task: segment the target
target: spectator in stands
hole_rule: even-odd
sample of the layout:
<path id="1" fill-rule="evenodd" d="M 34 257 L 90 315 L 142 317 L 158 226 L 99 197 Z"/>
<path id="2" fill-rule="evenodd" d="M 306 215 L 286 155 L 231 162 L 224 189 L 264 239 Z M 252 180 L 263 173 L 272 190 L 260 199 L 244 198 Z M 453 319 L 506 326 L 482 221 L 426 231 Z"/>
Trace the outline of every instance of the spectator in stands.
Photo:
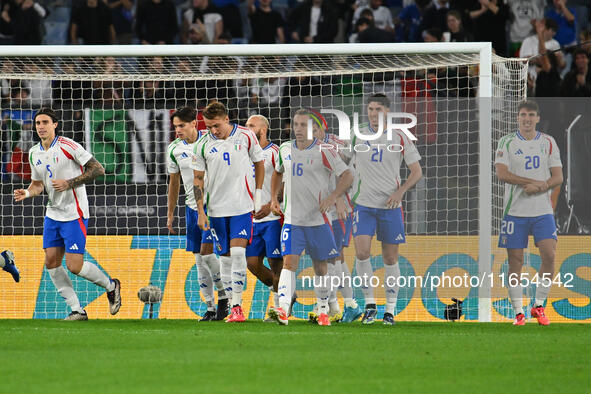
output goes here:
<path id="1" fill-rule="evenodd" d="M 41 27 L 43 18 L 47 15 L 47 11 L 41 5 L 30 0 L 16 0 L 12 3 L 7 3 L 1 15 L 3 21 L 9 24 L 13 35 L 13 44 L 18 45 L 40 45 L 42 40 Z"/>
<path id="2" fill-rule="evenodd" d="M 70 31 L 70 43 L 75 45 L 80 43 L 78 39 L 82 39 L 82 43 L 88 45 L 102 45 L 115 43 L 115 30 L 112 22 L 110 10 L 102 0 L 87 0 L 77 6 L 73 6 L 72 11 Z"/>
<path id="3" fill-rule="evenodd" d="M 576 34 L 576 14 L 574 8 L 568 8 L 566 5 L 567 0 L 553 0 L 553 7 L 547 10 L 545 16 L 546 18 L 550 18 L 557 22 L 558 26 L 558 30 L 554 38 L 556 39 L 561 46 L 575 44 L 577 39 Z"/>
<path id="4" fill-rule="evenodd" d="M 358 20 L 353 28 L 353 31 L 349 38 L 349 42 L 352 43 L 358 43 L 360 42 L 358 37 L 359 31 L 359 20 L 361 19 L 365 19 L 371 23 L 372 25 L 374 21 L 374 17 L 373 13 L 370 8 L 366 8 L 361 12 L 360 17 L 360 19 Z"/>
<path id="5" fill-rule="evenodd" d="M 590 54 L 591 56 L 591 30 L 582 30 L 580 34 L 579 39 L 581 44 L 581 48 L 585 50 L 589 56 Z M 583 44 L 586 43 L 588 44 Z"/>
<path id="6" fill-rule="evenodd" d="M 221 12 L 215 5 L 210 3 L 209 0 L 193 0 L 193 6 L 183 13 L 182 43 L 213 43 L 220 44 L 219 40 L 224 31 L 224 24 Z"/>
<path id="7" fill-rule="evenodd" d="M 509 30 L 510 45 L 509 54 L 511 56 L 519 56 L 519 51 L 523 40 L 530 36 L 532 33 L 533 28 L 532 26 L 535 20 L 542 19 L 544 14 L 544 8 L 546 4 L 546 0 L 508 0 L 508 4 L 510 8 L 511 14 Z"/>
<path id="8" fill-rule="evenodd" d="M 254 0 L 248 0 L 248 9 L 250 22 L 252 30 L 252 43 L 259 44 L 264 44 L 285 43 L 285 39 L 283 27 L 284 21 L 280 13 L 271 8 L 271 0 L 259 0 L 259 7 L 255 7 Z"/>
<path id="9" fill-rule="evenodd" d="M 121 45 L 126 44 L 131 44 L 133 36 L 132 23 L 133 25 L 133 10 L 134 0 L 107 0 L 107 5 L 111 11 L 112 22 L 115 29 L 116 39 L 117 43 Z"/>
<path id="10" fill-rule="evenodd" d="M 124 82 L 120 80 L 93 80 L 93 103 L 96 107 L 94 108 L 107 109 L 113 109 L 122 108 L 124 100 Z M 123 72 L 120 65 L 119 65 L 114 57 L 100 57 L 96 59 L 95 58 L 96 68 L 99 72 L 106 74 L 114 74 Z"/>
<path id="11" fill-rule="evenodd" d="M 450 10 L 449 0 L 433 0 L 431 4 L 425 9 L 423 16 L 423 20 L 420 28 L 421 32 L 422 32 L 428 29 L 435 28 L 439 29 L 442 32 L 447 29 L 447 14 Z"/>
<path id="12" fill-rule="evenodd" d="M 63 110 L 66 109 L 78 110 L 84 107 L 91 100 L 92 90 L 92 85 L 89 80 L 70 79 L 68 80 L 53 80 L 52 85 L 53 93 L 52 91 L 53 104 Z M 72 76 L 77 76 L 89 72 L 83 69 L 84 60 L 81 58 L 74 58 L 63 62 L 60 66 L 62 73 Z"/>
<path id="13" fill-rule="evenodd" d="M 425 42 L 442 42 L 443 38 L 443 34 L 441 30 L 437 28 L 432 28 L 425 30 L 422 35 L 424 43 Z"/>
<path id="14" fill-rule="evenodd" d="M 562 96 L 569 97 L 591 97 L 591 74 L 589 68 L 589 58 L 587 52 L 580 48 L 574 51 L 574 58 L 573 65 L 570 71 L 566 74 L 561 87 Z"/>
<path id="15" fill-rule="evenodd" d="M 447 15 L 447 23 L 448 31 L 446 32 L 449 37 L 447 41 L 452 42 L 466 42 L 473 41 L 471 35 L 464 30 L 462 23 L 461 15 L 459 11 L 455 10 L 450 10 Z M 444 36 L 446 35 L 444 32 Z"/>
<path id="16" fill-rule="evenodd" d="M 294 9 L 289 20 L 289 30 L 292 32 L 291 37 L 294 42 L 311 43 L 333 43 L 338 30 L 337 13 L 327 0 L 309 0 Z"/>
<path id="17" fill-rule="evenodd" d="M 548 51 L 555 51 L 560 49 L 560 46 L 557 41 L 553 39 L 554 36 L 558 27 L 556 22 L 551 19 L 543 19 L 544 24 L 539 24 L 537 28 L 539 31 L 534 35 L 527 37 L 523 42 L 521 47 L 519 56 L 523 58 L 532 58 L 529 62 L 529 81 L 528 83 L 532 92 L 535 90 L 535 82 L 537 79 L 537 74 L 540 67 L 540 62 L 537 56 L 539 53 L 539 41 L 538 37 L 542 37 L 545 43 L 545 49 Z M 560 52 L 556 52 L 557 63 L 559 70 L 563 70 L 566 65 L 563 54 Z"/>
<path id="18" fill-rule="evenodd" d="M 357 21 L 356 26 L 357 32 L 357 42 L 362 43 L 382 43 L 395 42 L 396 38 L 395 34 L 393 32 L 386 30 L 377 28 L 370 20 L 365 18 L 362 18 Z"/>
<path id="19" fill-rule="evenodd" d="M 425 10 L 429 5 L 431 0 L 417 0 L 412 4 L 404 7 L 395 19 L 395 26 L 397 38 L 397 41 L 406 42 L 417 42 L 421 41 L 421 33 L 420 28 Z"/>
<path id="20" fill-rule="evenodd" d="M 475 28 L 475 40 L 485 42 L 489 41 L 492 42 L 492 46 L 496 53 L 501 56 L 506 56 L 507 52 L 506 33 L 506 24 L 509 17 L 509 7 L 505 4 L 503 0 L 480 0 L 478 6 L 469 13 L 470 17 L 474 22 Z"/>
<path id="21" fill-rule="evenodd" d="M 136 24 L 135 28 L 137 37 L 142 44 L 172 44 L 178 31 L 178 26 L 175 6 L 171 0 L 145 0 L 138 5 L 136 16 Z"/>
<path id="22" fill-rule="evenodd" d="M 23 81 L 24 86 L 30 91 L 30 103 L 33 108 L 38 108 L 46 106 L 51 106 L 52 98 L 52 90 L 51 81 L 48 79 L 34 79 Z M 51 68 L 45 64 L 30 63 L 25 65 L 25 69 L 28 74 L 51 74 L 52 72 Z"/>
<path id="23" fill-rule="evenodd" d="M 559 70 L 558 59 L 556 55 L 552 52 L 548 52 L 545 45 L 546 45 L 544 38 L 545 24 L 544 20 L 538 20 L 536 23 L 536 31 L 538 38 L 538 52 L 541 54 L 538 58 L 540 68 L 537 73 L 537 78 L 535 82 L 535 97 L 556 97 L 560 96 L 560 88 L 562 80 Z"/>
<path id="24" fill-rule="evenodd" d="M 166 98 L 169 104 L 167 108 L 180 108 L 185 106 L 198 107 L 198 95 L 205 96 L 205 92 L 198 90 L 204 88 L 206 82 L 193 79 L 188 79 L 186 80 L 179 80 L 171 81 L 166 84 Z M 191 64 L 191 59 L 180 59 L 176 65 L 176 69 L 175 73 L 189 76 L 198 72 L 198 67 Z"/>
<path id="25" fill-rule="evenodd" d="M 394 32 L 394 25 L 392 15 L 389 9 L 382 5 L 382 0 L 370 0 L 369 5 L 357 8 L 354 14 L 353 19 L 354 26 L 359 18 L 360 18 L 361 12 L 367 9 L 371 10 L 373 14 L 374 24 L 375 28 L 385 30 L 389 32 Z"/>
<path id="26" fill-rule="evenodd" d="M 218 8 L 224 22 L 224 31 L 233 39 L 241 39 L 243 36 L 243 32 L 242 19 L 240 11 L 240 0 L 212 0 L 214 5 Z"/>

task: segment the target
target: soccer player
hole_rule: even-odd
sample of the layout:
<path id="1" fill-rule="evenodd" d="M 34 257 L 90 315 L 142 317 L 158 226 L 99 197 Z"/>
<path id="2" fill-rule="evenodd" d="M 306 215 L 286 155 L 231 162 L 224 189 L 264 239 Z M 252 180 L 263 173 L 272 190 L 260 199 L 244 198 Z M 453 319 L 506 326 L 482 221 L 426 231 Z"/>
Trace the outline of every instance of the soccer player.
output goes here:
<path id="1" fill-rule="evenodd" d="M 271 177 L 278 159 L 279 150 L 278 146 L 268 140 L 267 136 L 269 125 L 267 118 L 261 115 L 253 115 L 247 120 L 246 127 L 254 133 L 257 138 L 262 149 L 265 173 L 263 188 L 262 206 L 260 211 L 254 215 L 253 234 L 252 242 L 246 249 L 247 262 L 249 271 L 254 275 L 273 292 L 274 300 L 274 307 L 278 307 L 278 283 L 283 263 L 281 255 L 281 246 L 280 242 L 281 230 L 281 216 L 271 213 Z M 264 264 L 265 256 L 271 269 L 267 268 Z"/>
<path id="2" fill-rule="evenodd" d="M 327 214 L 335 205 L 337 199 L 342 197 L 353 181 L 353 175 L 341 158 L 330 146 L 321 144 L 316 138 L 310 138 L 307 131 L 310 115 L 308 111 L 300 110 L 295 113 L 292 124 L 296 140 L 284 142 L 280 147 L 279 156 L 272 178 L 271 187 L 272 210 L 277 213 L 283 211 L 285 218 L 281 236 L 283 264 L 279 282 L 279 307 L 268 312 L 281 325 L 288 325 L 288 311 L 291 298 L 295 288 L 295 277 L 301 253 L 305 250 L 311 257 L 315 271 L 314 286 L 317 299 L 318 313 L 317 324 L 325 326 L 330 325 L 328 299 L 330 294 L 327 272 L 327 260 L 338 256 L 334 237 Z M 282 211 L 279 205 L 277 194 L 282 181 L 284 181 L 284 205 Z M 335 189 L 331 190 L 330 180 L 332 173 L 338 178 Z"/>
<path id="3" fill-rule="evenodd" d="M 352 229 L 352 213 L 353 207 L 349 196 L 346 192 L 343 197 L 337 199 L 335 209 L 331 209 L 332 229 L 339 256 L 334 259 L 329 259 L 327 267 L 329 276 L 338 278 L 339 288 L 344 300 L 344 313 L 341 312 L 337 299 L 337 287 L 331 289 L 329 300 L 329 317 L 332 322 L 351 322 L 358 319 L 363 313 L 353 296 L 353 292 L 351 284 L 351 275 L 347 264 L 344 258 L 343 249 L 349 245 Z M 339 140 L 336 135 L 326 132 L 327 128 L 326 120 L 318 112 L 311 112 L 313 132 L 314 137 L 323 143 L 332 145 L 336 152 L 343 152 L 349 148 L 347 141 Z M 314 322 L 317 318 L 316 307 L 309 315 L 309 319 Z M 336 187 L 336 177 L 331 176 L 331 188 Z M 344 155 L 340 153 L 343 159 L 348 160 Z"/>
<path id="4" fill-rule="evenodd" d="M 0 253 L 0 268 L 7 272 L 11 274 L 15 282 L 19 282 L 20 278 L 20 273 L 14 262 L 15 260 L 13 252 L 9 250 L 6 250 Z"/>
<path id="5" fill-rule="evenodd" d="M 200 321 L 222 320 L 228 315 L 228 298 L 224 290 L 220 275 L 220 265 L 218 259 L 213 250 L 213 241 L 210 231 L 201 231 L 197 223 L 198 217 L 193 188 L 193 171 L 192 166 L 193 148 L 198 139 L 207 132 L 196 130 L 196 110 L 189 107 L 183 107 L 171 115 L 171 120 L 178 138 L 167 147 L 167 167 L 169 174 L 167 226 L 172 235 L 176 233 L 173 225 L 174 221 L 174 212 L 178 199 L 181 179 L 185 189 L 186 243 L 186 250 L 194 253 L 198 272 L 199 287 L 207 306 L 207 310 Z M 214 298 L 214 284 L 218 291 L 218 307 L 216 312 Z"/>
<path id="6" fill-rule="evenodd" d="M 400 269 L 398 264 L 399 244 L 405 242 L 404 224 L 401 204 L 405 193 L 417 183 L 422 176 L 422 170 L 419 163 L 420 155 L 411 140 L 401 130 L 393 130 L 392 140 L 388 141 L 386 132 L 376 139 L 363 141 L 359 138 L 353 138 L 352 147 L 359 145 L 368 145 L 367 149 L 352 149 L 351 154 L 356 170 L 357 180 L 353 188 L 355 208 L 353 214 L 353 233 L 356 251 L 356 265 L 357 275 L 362 277 L 362 290 L 366 303 L 362 323 L 373 324 L 377 313 L 374 291 L 368 282 L 373 274 L 373 270 L 370 258 L 371 242 L 374 234 L 382 244 L 382 257 L 385 271 L 384 282 L 386 297 L 386 308 L 382 323 L 389 325 L 394 324 L 394 316 L 398 292 L 397 279 L 400 275 Z M 381 124 L 386 125 L 386 117 L 390 104 L 388 98 L 382 94 L 375 94 L 368 100 L 367 111 L 369 124 L 360 130 L 361 134 L 374 137 Z M 401 185 L 399 172 L 403 159 L 410 171 L 407 180 Z"/>
<path id="7" fill-rule="evenodd" d="M 111 279 L 94 264 L 83 259 L 85 249 L 89 210 L 85 184 L 104 174 L 104 168 L 95 158 L 80 145 L 73 140 L 57 135 L 58 120 L 54 111 L 48 108 L 41 108 L 34 117 L 35 128 L 41 141 L 29 150 L 29 159 L 31 167 L 31 183 L 27 189 L 15 189 L 14 194 L 15 201 L 21 201 L 27 198 L 40 195 L 45 189 L 49 197 L 45 216 L 43 234 L 43 247 L 45 251 L 45 266 L 53 283 L 72 311 L 65 320 L 88 320 L 87 314 L 81 306 L 68 275 L 61 264 L 65 254 L 66 266 L 72 273 L 106 289 L 111 314 L 115 315 L 119 311 L 121 304 L 120 283 L 119 279 Z"/>
<path id="8" fill-rule="evenodd" d="M 222 282 L 227 293 L 231 292 L 232 312 L 226 322 L 242 322 L 246 320 L 241 307 L 243 290 L 246 279 L 247 264 L 245 250 L 252 236 L 252 211 L 259 212 L 262 204 L 262 190 L 264 178 L 264 167 L 262 151 L 255 135 L 246 128 L 230 123 L 227 111 L 224 105 L 215 101 L 203 110 L 203 118 L 209 132 L 196 143 L 194 150 L 193 162 L 194 178 L 194 192 L 198 210 L 198 224 L 203 231 L 208 230 L 211 222 L 211 232 L 220 256 Z M 254 197 L 249 185 L 253 164 L 255 173 L 255 189 Z M 205 170 L 208 174 L 207 190 L 205 195 L 204 180 Z M 204 207 L 206 202 L 209 217 L 205 214 Z"/>
<path id="9" fill-rule="evenodd" d="M 499 180 L 505 182 L 504 215 L 502 222 L 498 247 L 507 249 L 509 267 L 508 274 L 508 292 L 515 314 L 514 325 L 525 325 L 525 319 L 522 302 L 522 288 L 520 284 L 524 250 L 528 245 L 528 235 L 533 235 L 535 244 L 539 250 L 542 262 L 539 271 L 534 305 L 530 313 L 542 325 L 549 325 L 549 319 L 545 316 L 544 305 L 552 284 L 557 241 L 557 233 L 550 196 L 553 188 L 562 184 L 563 178 L 560 154 L 556 143 L 552 137 L 535 129 L 540 120 L 538 104 L 532 101 L 522 101 L 518 107 L 518 119 L 519 130 L 504 137 L 499 141 L 496 153 L 495 163 L 496 173 Z"/>

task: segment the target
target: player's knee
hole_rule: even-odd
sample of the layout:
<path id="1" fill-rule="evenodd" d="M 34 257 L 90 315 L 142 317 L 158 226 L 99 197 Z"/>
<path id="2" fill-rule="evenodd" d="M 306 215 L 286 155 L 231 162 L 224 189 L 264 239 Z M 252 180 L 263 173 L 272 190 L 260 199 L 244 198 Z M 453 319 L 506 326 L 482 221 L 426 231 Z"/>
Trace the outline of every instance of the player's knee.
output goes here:
<path id="1" fill-rule="evenodd" d="M 359 249 L 356 253 L 356 256 L 358 260 L 366 260 L 370 258 L 370 251 L 360 250 Z"/>

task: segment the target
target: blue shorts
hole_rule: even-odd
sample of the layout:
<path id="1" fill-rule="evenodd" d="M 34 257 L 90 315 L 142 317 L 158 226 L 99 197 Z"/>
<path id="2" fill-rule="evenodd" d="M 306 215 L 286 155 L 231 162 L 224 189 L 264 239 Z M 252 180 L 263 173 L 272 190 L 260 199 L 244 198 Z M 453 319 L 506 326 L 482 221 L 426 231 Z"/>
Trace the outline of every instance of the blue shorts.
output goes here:
<path id="1" fill-rule="evenodd" d="M 547 214 L 535 217 L 519 217 L 507 215 L 503 218 L 499 240 L 498 247 L 510 249 L 525 249 L 528 245 L 528 236 L 533 235 L 536 246 L 539 241 L 546 239 L 553 239 L 557 240 L 557 229 L 553 214 Z"/>
<path id="2" fill-rule="evenodd" d="M 337 251 L 333 233 L 331 227 L 327 224 L 316 226 L 301 226 L 288 224 L 284 224 L 281 233 L 281 245 L 282 255 L 300 255 L 305 250 L 308 255 L 315 261 L 322 261 L 340 256 L 338 251 Z"/>
<path id="3" fill-rule="evenodd" d="M 336 247 L 337 245 L 337 251 L 341 252 L 343 248 L 349 246 L 352 228 L 352 218 L 349 214 L 345 220 L 339 219 L 332 221 L 332 228 L 334 236 Z"/>
<path id="4" fill-rule="evenodd" d="M 44 249 L 52 247 L 64 247 L 66 253 L 84 254 L 85 249 L 88 221 L 88 219 L 83 219 L 81 218 L 64 222 L 54 220 L 46 216 L 44 220 L 43 239 L 43 247 Z"/>
<path id="5" fill-rule="evenodd" d="M 210 230 L 204 231 L 201 230 L 198 225 L 198 212 L 187 206 L 186 206 L 185 210 L 186 222 L 186 251 L 196 253 L 200 253 L 201 243 L 213 243 Z"/>
<path id="6" fill-rule="evenodd" d="M 369 208 L 360 205 L 356 205 L 353 214 L 353 236 L 368 235 L 372 237 L 376 233 L 378 241 L 390 244 L 396 244 L 405 243 L 405 237 L 403 216 L 401 207 L 394 209 Z"/>
<path id="7" fill-rule="evenodd" d="M 214 241 L 214 247 L 217 254 L 222 255 L 229 253 L 230 249 L 230 239 L 242 238 L 251 241 L 253 229 L 252 214 L 249 212 L 244 214 L 230 217 L 210 217 L 211 234 Z"/>
<path id="8" fill-rule="evenodd" d="M 258 256 L 263 256 L 269 258 L 281 258 L 281 245 L 280 241 L 281 233 L 281 220 L 274 220 L 272 221 L 253 223 L 253 235 L 251 244 L 246 249 L 246 257 Z"/>

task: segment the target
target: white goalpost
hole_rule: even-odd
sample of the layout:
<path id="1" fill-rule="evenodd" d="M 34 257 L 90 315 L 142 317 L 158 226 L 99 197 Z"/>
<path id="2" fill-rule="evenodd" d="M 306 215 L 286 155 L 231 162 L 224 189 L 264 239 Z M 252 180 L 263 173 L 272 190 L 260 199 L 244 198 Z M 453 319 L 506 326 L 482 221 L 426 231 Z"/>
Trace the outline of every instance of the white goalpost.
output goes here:
<path id="1" fill-rule="evenodd" d="M 502 210 L 502 188 L 493 175 L 493 153 L 499 138 L 515 129 L 517 103 L 526 97 L 527 63 L 521 59 L 504 59 L 493 54 L 490 43 L 400 43 L 392 44 L 362 44 L 86 46 L 0 46 L 0 67 L 2 131 L 1 250 L 12 249 L 23 272 L 23 286 L 0 293 L 0 318 L 62 318 L 68 309 L 56 292 L 43 267 L 42 233 L 45 196 L 26 200 L 24 204 L 12 202 L 12 190 L 30 183 L 30 165 L 26 151 L 38 141 L 31 119 L 40 107 L 51 107 L 60 114 L 60 134 L 78 141 L 105 166 L 106 175 L 87 187 L 91 214 L 85 257 L 122 281 L 123 303 L 120 314 L 124 318 L 198 318 L 206 309 L 200 297 L 194 257 L 184 250 L 184 198 L 182 193 L 176 211 L 177 236 L 166 229 L 166 146 L 175 138 L 169 119 L 172 110 L 185 106 L 201 109 L 214 100 L 225 103 L 232 121 L 243 125 L 250 115 L 262 114 L 270 120 L 269 139 L 278 144 L 290 138 L 290 117 L 299 107 L 339 109 L 344 112 L 365 114 L 364 106 L 371 94 L 384 93 L 398 112 L 412 112 L 418 120 L 414 131 L 425 177 L 405 198 L 404 206 L 407 242 L 400 247 L 402 276 L 423 278 L 423 286 L 402 287 L 396 311 L 399 320 L 441 321 L 450 297 L 464 299 L 465 319 L 486 322 L 508 318 L 492 302 L 507 297 L 506 289 L 499 289 L 499 267 L 505 259 L 495 247 Z M 248 274 L 244 306 L 247 318 L 263 318 L 270 298 L 269 289 Z M 72 276 L 77 291 L 91 318 L 108 318 L 105 296 L 98 287 Z M 162 289 L 162 302 L 151 311 L 137 299 L 137 290 L 150 284 Z M 298 284 L 295 317 L 305 318 L 314 301 L 313 291 Z M 371 258 L 377 275 L 382 278 L 381 247 L 374 239 Z M 352 241 L 344 255 L 353 273 L 354 249 Z M 303 259 L 298 276 L 311 272 L 310 260 Z M 384 289 L 377 289 L 376 296 L 383 309 Z M 467 273 L 469 281 L 453 282 Z M 336 123 L 328 116 L 329 133 Z M 362 293 L 356 288 L 354 294 L 358 299 Z M 478 287 L 470 278 L 479 278 Z"/>

